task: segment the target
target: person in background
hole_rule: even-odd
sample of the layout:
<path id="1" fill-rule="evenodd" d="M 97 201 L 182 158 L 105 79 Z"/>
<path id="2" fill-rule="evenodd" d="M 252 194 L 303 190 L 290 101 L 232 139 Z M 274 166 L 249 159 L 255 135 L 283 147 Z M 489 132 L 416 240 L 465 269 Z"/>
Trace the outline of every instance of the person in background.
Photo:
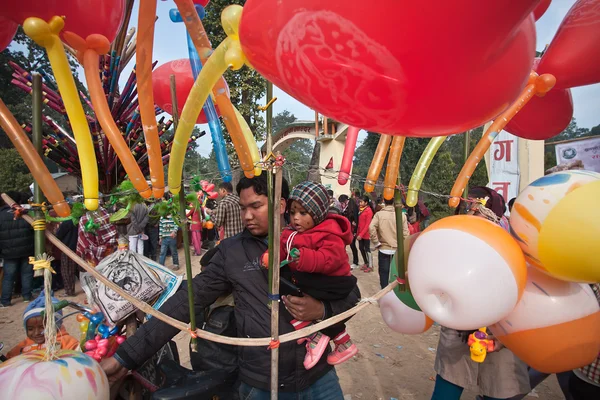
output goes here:
<path id="1" fill-rule="evenodd" d="M 346 217 L 350 222 L 353 235 L 353 239 L 350 246 L 352 253 L 352 260 L 351 269 L 355 269 L 359 267 L 358 250 L 356 243 L 356 239 L 358 223 L 358 207 L 354 199 L 350 199 L 347 195 L 341 195 L 338 200 L 340 201 L 342 208 L 342 215 Z"/>
<path id="2" fill-rule="evenodd" d="M 7 359 L 38 350 L 46 349 L 44 330 L 44 319 L 41 314 L 45 309 L 45 295 L 43 289 L 41 294 L 33 301 L 28 305 L 23 314 L 23 318 L 24 326 L 27 338 L 19 343 L 7 353 Z M 78 350 L 80 345 L 78 340 L 69 335 L 66 330 L 62 325 L 62 309 L 55 313 L 55 318 L 57 331 L 56 344 L 56 349 L 71 350 Z M 52 296 L 52 303 L 56 304 L 60 301 Z"/>
<path id="3" fill-rule="evenodd" d="M 595 400 L 600 399 L 600 353 L 595 361 L 584 367 L 574 370 L 569 382 L 569 391 L 574 400 Z M 596 283 L 591 285 L 597 300 L 600 304 L 600 284 Z"/>
<path id="4" fill-rule="evenodd" d="M 373 212 L 369 196 L 364 196 L 359 203 L 359 218 L 357 232 L 357 237 L 361 254 L 364 262 L 364 265 L 360 268 L 365 272 L 372 272 L 373 270 L 372 255 L 370 251 L 370 244 L 369 227 L 373 217 Z"/>
<path id="5" fill-rule="evenodd" d="M 371 241 L 373 248 L 378 250 L 378 260 L 380 283 L 382 289 L 387 286 L 389 280 L 390 266 L 392 258 L 396 251 L 397 247 L 397 237 L 396 220 L 394 204 L 394 199 L 384 199 L 384 206 L 381 211 L 375 214 L 369 226 L 369 230 Z M 406 216 L 402 212 L 403 234 L 405 238 L 409 235 L 409 231 Z"/>
<path id="6" fill-rule="evenodd" d="M 179 268 L 177 244 L 177 236 L 178 228 L 171 215 L 165 217 L 161 217 L 159 224 L 159 242 L 161 246 L 160 251 L 160 257 L 159 262 L 161 265 L 165 265 L 168 250 L 171 252 L 173 263 L 172 270 L 176 272 Z"/>
<path id="7" fill-rule="evenodd" d="M 527 393 L 531 390 L 528 376 L 527 365 L 498 341 L 494 339 L 494 350 L 488 353 L 484 363 L 479 364 L 472 360 L 467 342 L 469 335 L 475 331 L 459 331 L 442 326 L 434 366 L 436 377 L 432 400 L 459 400 L 465 387 L 480 392 L 484 400 L 507 399 L 517 395 Z M 496 192 L 486 187 L 472 187 L 469 191 L 469 201 L 461 200 L 461 204 L 457 209 L 456 213 L 472 215 L 484 218 L 499 225 L 505 209 L 503 198 Z M 485 205 L 476 200 L 485 200 Z"/>
<path id="8" fill-rule="evenodd" d="M 219 185 L 219 192 L 220 200 L 215 211 L 210 214 L 212 220 L 216 227 L 223 228 L 223 236 L 219 238 L 222 240 L 234 236 L 241 232 L 243 230 L 243 226 L 240 214 L 239 197 L 233 193 L 232 183 L 224 182 Z"/>
<path id="9" fill-rule="evenodd" d="M 213 224 L 212 230 L 205 227 L 202 228 L 202 249 L 209 250 L 213 249 L 218 239 L 217 230 Z M 216 209 L 216 202 L 209 199 L 206 203 L 204 210 L 206 214 L 215 209 Z"/>
<path id="10" fill-rule="evenodd" d="M 329 189 L 328 188 L 327 193 L 330 199 L 329 208 L 329 213 L 336 214 L 341 214 L 342 208 L 342 207 L 339 201 L 334 197 L 334 193 L 333 190 Z"/>
<path id="11" fill-rule="evenodd" d="M 420 221 L 423 225 L 423 229 L 425 229 L 429 226 L 429 222 L 431 214 L 427 206 L 424 201 L 420 200 L 419 199 L 417 206 L 419 211 L 420 217 Z"/>
<path id="12" fill-rule="evenodd" d="M 513 211 L 512 210 L 514 203 L 516 200 L 516 198 L 512 198 L 508 203 L 508 205 L 509 213 Z"/>
<path id="13" fill-rule="evenodd" d="M 63 252 L 61 252 L 61 274 L 63 279 L 63 283 L 65 291 L 65 296 L 70 297 L 75 296 L 75 282 L 78 270 L 78 264 L 70 258 Z M 78 226 L 74 223 L 72 219 L 68 219 L 60 224 L 55 234 L 58 239 L 72 251 L 76 253 L 78 238 Z"/>
<path id="14" fill-rule="evenodd" d="M 117 249 L 118 241 L 118 234 L 117 229 L 114 225 L 110 223 L 110 214 L 100 205 L 96 211 L 88 211 L 79 219 L 78 234 L 78 239 L 76 253 L 92 266 L 96 266 L 106 257 L 111 254 Z"/>
<path id="15" fill-rule="evenodd" d="M 21 294 L 24 302 L 31 302 L 32 295 L 33 273 L 33 266 L 29 262 L 29 257 L 34 255 L 34 248 L 33 229 L 30 224 L 21 218 L 15 218 L 14 210 L 0 199 L 0 258 L 4 259 L 3 269 L 4 275 L 2 282 L 2 294 L 0 298 L 0 307 L 7 307 L 11 305 L 11 300 L 16 279 L 19 272 L 21 279 Z M 10 191 L 6 194 L 13 199 L 17 204 L 21 204 L 26 201 L 29 196 L 20 192 Z"/>
<path id="16" fill-rule="evenodd" d="M 143 232 L 148 236 L 148 240 L 144 240 L 144 256 L 153 260 L 157 261 L 158 252 L 159 246 L 159 225 L 160 217 L 157 212 L 155 208 L 155 202 L 149 207 L 148 214 L 148 222 Z"/>
<path id="17" fill-rule="evenodd" d="M 144 232 L 149 219 L 147 206 L 142 202 L 138 202 L 132 207 L 130 214 L 130 222 L 127 226 L 127 234 L 129 241 L 129 250 L 143 255 L 144 249 L 144 243 L 146 236 Z"/>
<path id="18" fill-rule="evenodd" d="M 190 230 L 193 248 L 194 248 L 194 255 L 199 257 L 202 253 L 202 233 L 204 217 L 203 212 L 201 206 L 195 207 L 192 203 L 191 205 L 192 209 L 187 213 L 186 217 L 191 219 Z"/>
<path id="19" fill-rule="evenodd" d="M 385 206 L 382 196 L 378 196 L 376 200 L 376 203 L 374 211 L 375 214 L 382 210 Z"/>

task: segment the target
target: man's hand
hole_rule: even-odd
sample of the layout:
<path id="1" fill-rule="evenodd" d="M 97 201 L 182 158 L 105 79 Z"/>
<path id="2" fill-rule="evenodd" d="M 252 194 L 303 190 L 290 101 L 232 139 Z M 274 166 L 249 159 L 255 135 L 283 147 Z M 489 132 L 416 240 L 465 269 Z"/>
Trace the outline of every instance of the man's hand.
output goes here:
<path id="1" fill-rule="evenodd" d="M 295 319 L 303 321 L 311 321 L 321 319 L 324 314 L 324 306 L 322 302 L 308 295 L 304 294 L 304 297 L 288 296 L 282 296 L 282 300 L 286 308 Z"/>
<path id="2" fill-rule="evenodd" d="M 109 383 L 111 386 L 115 383 L 121 380 L 128 372 L 113 356 L 108 358 L 104 359 L 100 362 L 101 369 L 102 368 L 106 374 L 108 378 Z"/>
<path id="3" fill-rule="evenodd" d="M 176 231 L 172 232 L 171 231 L 170 237 L 172 238 L 176 238 Z"/>

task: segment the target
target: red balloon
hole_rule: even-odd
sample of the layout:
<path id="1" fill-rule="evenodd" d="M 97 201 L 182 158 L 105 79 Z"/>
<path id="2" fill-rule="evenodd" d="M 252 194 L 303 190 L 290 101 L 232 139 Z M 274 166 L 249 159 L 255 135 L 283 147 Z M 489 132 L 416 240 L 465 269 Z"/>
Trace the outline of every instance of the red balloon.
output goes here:
<path id="1" fill-rule="evenodd" d="M 569 124 L 573 116 L 573 103 L 570 89 L 559 89 L 553 88 L 543 97 L 534 96 L 510 122 L 506 125 L 505 130 L 521 138 L 536 140 L 545 140 L 560 134 Z"/>
<path id="2" fill-rule="evenodd" d="M 600 82 L 600 0 L 578 0 L 566 15 L 549 47 L 543 56 L 539 66 L 539 73 L 552 73 L 556 78 L 556 88 L 567 88 L 592 84 Z"/>
<path id="3" fill-rule="evenodd" d="M 383 0 L 375 3 L 362 0 L 248 0 L 245 5 L 240 28 L 241 44 L 250 64 L 270 81 L 303 103 L 327 116 L 356 127 L 383 133 L 427 137 L 456 133 L 482 125 L 503 111 L 520 93 L 527 81 L 535 51 L 535 30 L 533 17 L 528 18 L 539 0 L 498 0 L 494 1 L 462 0 L 443 2 L 422 2 L 410 0 Z"/>
<path id="4" fill-rule="evenodd" d="M 84 38 L 91 34 L 100 34 L 106 36 L 111 43 L 115 38 L 123 22 L 125 7 L 125 0 L 51 0 L 3 0 L 0 10 L 0 15 L 10 19 L 19 24 L 23 24 L 25 19 L 31 17 L 37 17 L 47 20 L 54 16 L 65 16 L 65 27 L 63 31 L 71 31 Z"/>
<path id="5" fill-rule="evenodd" d="M 551 4 L 551 0 L 541 0 L 537 6 L 535 8 L 533 12 L 534 13 L 534 17 L 536 21 L 540 19 L 547 10 Z"/>
<path id="6" fill-rule="evenodd" d="M 168 62 L 155 69 L 152 74 L 153 84 L 153 92 L 155 104 L 171 115 L 173 110 L 170 90 L 170 75 L 175 75 L 176 79 L 176 91 L 179 115 L 181 115 L 183 108 L 194 82 L 191 66 L 189 59 L 180 59 Z M 197 120 L 198 124 L 208 123 L 203 109 Z M 220 111 L 215 103 L 215 108 L 219 116 Z"/>
<path id="7" fill-rule="evenodd" d="M 0 52 L 7 48 L 10 45 L 19 25 L 5 18 L 0 17 Z"/>
<path id="8" fill-rule="evenodd" d="M 193 3 L 196 4 L 200 5 L 204 7 L 206 7 L 210 1 L 211 0 L 193 0 Z"/>

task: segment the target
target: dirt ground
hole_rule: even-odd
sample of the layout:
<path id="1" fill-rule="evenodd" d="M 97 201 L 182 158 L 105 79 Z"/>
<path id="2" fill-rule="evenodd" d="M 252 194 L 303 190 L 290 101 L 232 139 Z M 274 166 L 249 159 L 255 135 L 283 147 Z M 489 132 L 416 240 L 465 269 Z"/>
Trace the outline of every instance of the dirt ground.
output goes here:
<path id="1" fill-rule="evenodd" d="M 386 326 L 382 319 L 377 305 L 372 305 L 353 317 L 348 324 L 348 329 L 359 350 L 358 355 L 336 368 L 346 400 L 390 400 L 394 399 L 421 400 L 430 399 L 434 384 L 435 373 L 433 367 L 439 335 L 439 327 L 435 326 L 422 335 L 405 335 L 394 332 Z M 26 306 L 20 298 L 13 298 L 13 306 L 0 309 L 0 342 L 4 342 L 3 354 L 25 337 L 22 320 L 22 315 Z M 560 390 L 555 377 L 550 377 L 525 399 L 562 400 L 563 396 Z M 355 271 L 363 297 L 371 296 L 379 290 L 379 281 L 376 269 L 372 274 Z M 179 348 L 182 365 L 189 368 L 188 337 L 181 332 L 175 339 Z M 64 321 L 69 334 L 78 337 L 78 324 L 73 316 Z M 199 273 L 199 257 L 192 256 L 193 273 Z M 76 302 L 83 303 L 85 297 L 78 283 Z M 462 399 L 475 399 L 476 392 L 465 391 Z M 183 260 L 183 250 L 180 250 L 180 260 Z M 59 297 L 64 293 L 62 290 L 55 294 Z M 171 264 L 170 256 L 167 261 L 167 265 Z"/>

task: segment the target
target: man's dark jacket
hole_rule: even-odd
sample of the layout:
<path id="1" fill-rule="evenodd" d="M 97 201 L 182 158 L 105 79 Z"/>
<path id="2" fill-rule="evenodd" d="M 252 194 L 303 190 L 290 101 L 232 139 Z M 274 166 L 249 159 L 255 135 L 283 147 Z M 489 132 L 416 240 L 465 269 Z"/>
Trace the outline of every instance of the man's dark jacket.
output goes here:
<path id="1" fill-rule="evenodd" d="M 214 302 L 219 296 L 232 292 L 235 303 L 235 317 L 238 336 L 246 338 L 270 337 L 270 310 L 268 306 L 268 278 L 267 271 L 261 267 L 260 258 L 267 248 L 266 238 L 256 238 L 244 229 L 242 233 L 222 241 L 217 252 L 203 272 L 193 279 L 194 297 L 197 313 Z M 326 362 L 327 350 L 315 367 L 309 370 L 304 369 L 303 362 L 306 351 L 304 346 L 292 341 L 280 345 L 279 372 L 280 392 L 296 392 L 306 389 L 333 368 Z M 135 369 L 156 352 L 180 331 L 154 318 L 153 318 L 138 330 L 135 334 L 119 347 L 117 355 L 127 369 Z M 270 390 L 270 351 L 265 346 L 245 347 L 238 347 L 240 381 L 263 390 Z M 162 306 L 160 311 L 181 321 L 189 322 L 189 312 L 187 292 L 187 286 L 184 282 L 179 291 Z M 357 287 L 345 300 L 325 302 L 326 317 L 343 312 L 352 307 L 358 302 L 360 295 Z M 280 335 L 291 332 L 295 329 L 287 322 L 289 315 L 284 307 L 280 307 Z"/>

